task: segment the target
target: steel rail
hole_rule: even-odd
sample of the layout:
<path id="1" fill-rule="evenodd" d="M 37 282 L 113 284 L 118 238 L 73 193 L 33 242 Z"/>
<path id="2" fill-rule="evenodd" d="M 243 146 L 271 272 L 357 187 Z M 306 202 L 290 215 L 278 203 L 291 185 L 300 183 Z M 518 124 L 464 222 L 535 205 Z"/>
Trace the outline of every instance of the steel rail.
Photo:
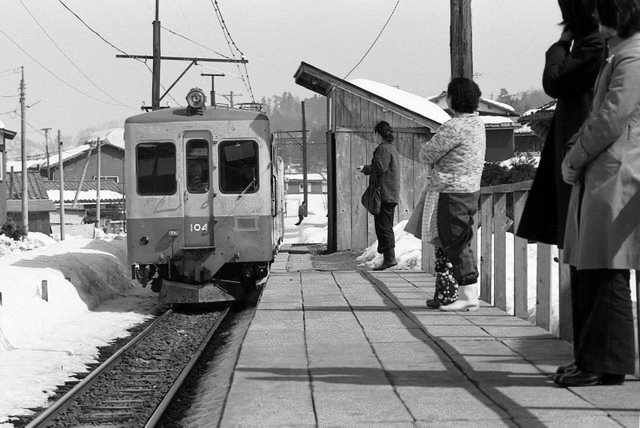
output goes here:
<path id="1" fill-rule="evenodd" d="M 26 428 L 34 428 L 44 426 L 52 422 L 52 419 L 58 414 L 74 403 L 75 399 L 93 384 L 97 377 L 106 371 L 121 359 L 125 352 L 126 352 L 149 334 L 158 324 L 172 313 L 174 309 L 169 309 L 159 317 L 143 331 L 135 337 L 94 370 L 90 374 L 77 384 L 68 392 L 28 424 Z"/>
<path id="2" fill-rule="evenodd" d="M 193 368 L 214 334 L 228 313 L 231 307 L 227 306 L 223 311 L 199 346 L 193 354 L 190 360 L 180 373 L 167 393 L 152 414 L 145 425 L 145 428 L 152 428 L 159 425 L 158 424 L 167 408 Z"/>

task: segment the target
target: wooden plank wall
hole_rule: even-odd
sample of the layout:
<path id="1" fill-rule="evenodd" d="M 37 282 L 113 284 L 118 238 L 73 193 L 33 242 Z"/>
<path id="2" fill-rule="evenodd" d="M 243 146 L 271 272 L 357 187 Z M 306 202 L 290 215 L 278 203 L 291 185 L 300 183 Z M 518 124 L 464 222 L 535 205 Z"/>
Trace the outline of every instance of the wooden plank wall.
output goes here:
<path id="1" fill-rule="evenodd" d="M 360 97 L 336 88 L 333 94 L 336 142 L 334 163 L 336 182 L 336 250 L 362 249 L 374 243 L 376 239 L 373 218 L 360 203 L 361 196 L 368 184 L 368 177 L 355 170 L 357 166 L 370 164 L 376 145 L 373 136 L 374 125 L 383 119 L 389 122 L 396 132 L 394 144 L 399 154 L 400 182 L 400 198 L 395 217 L 395 223 L 409 218 L 424 186 L 425 168 L 417 157 L 422 144 L 430 139 L 432 135 L 424 126 L 396 113 Z"/>

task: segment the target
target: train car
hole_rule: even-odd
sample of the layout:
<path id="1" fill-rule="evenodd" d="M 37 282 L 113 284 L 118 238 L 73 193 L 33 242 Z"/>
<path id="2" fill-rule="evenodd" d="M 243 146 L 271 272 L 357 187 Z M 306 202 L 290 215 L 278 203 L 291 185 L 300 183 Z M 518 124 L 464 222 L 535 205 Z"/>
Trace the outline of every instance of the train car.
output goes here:
<path id="1" fill-rule="evenodd" d="M 132 267 L 132 276 L 144 285 L 151 283 L 152 290 L 159 292 L 161 303 L 197 303 L 240 300 L 265 277 L 283 238 L 284 221 L 283 164 L 275 155 L 268 117 L 259 110 L 247 108 L 207 107 L 204 92 L 194 88 L 187 96 L 188 107 L 159 109 L 128 118 L 125 123 L 125 180 L 128 260 Z"/>

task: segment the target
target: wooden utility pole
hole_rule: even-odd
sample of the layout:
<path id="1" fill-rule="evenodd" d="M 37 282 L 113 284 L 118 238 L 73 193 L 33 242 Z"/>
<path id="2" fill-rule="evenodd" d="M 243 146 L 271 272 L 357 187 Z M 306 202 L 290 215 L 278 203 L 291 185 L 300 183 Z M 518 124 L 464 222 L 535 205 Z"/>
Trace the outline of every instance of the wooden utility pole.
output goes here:
<path id="1" fill-rule="evenodd" d="M 159 0 L 156 0 L 155 20 L 153 22 L 153 60 L 152 83 L 152 109 L 155 110 L 159 109 L 160 97 L 160 79 L 161 51 L 160 38 L 161 24 L 159 20 Z"/>
<path id="2" fill-rule="evenodd" d="M 460 77 L 473 78 L 472 36 L 471 4 L 471 0 L 450 0 L 451 23 L 450 24 L 450 43 L 451 65 L 451 78 Z"/>
<path id="3" fill-rule="evenodd" d="M 25 232 L 28 232 L 29 225 L 28 206 L 28 173 L 26 147 L 26 131 L 25 127 L 26 121 L 25 116 L 26 106 L 25 101 L 26 91 L 24 79 L 24 67 L 21 66 L 20 97 L 21 125 L 21 156 L 22 178 L 22 222 Z"/>
<path id="4" fill-rule="evenodd" d="M 60 219 L 60 240 L 65 240 L 65 226 L 64 187 L 64 165 L 62 157 L 62 147 L 63 143 L 61 137 L 61 132 L 59 129 L 57 134 L 58 146 L 58 155 L 59 173 L 60 195 L 60 213 L 59 211 Z"/>
<path id="5" fill-rule="evenodd" d="M 151 106 L 153 111 L 160 108 L 160 102 L 191 67 L 199 62 L 213 62 L 236 63 L 246 64 L 248 61 L 244 59 L 237 60 L 233 59 L 216 59 L 196 57 L 183 57 L 161 56 L 161 24 L 159 18 L 159 0 L 156 0 L 155 19 L 153 22 L 153 56 L 143 55 L 116 55 L 117 58 L 127 58 L 148 60 L 153 59 L 152 78 L 152 101 Z M 161 60 L 166 60 L 189 61 L 190 63 L 183 72 L 165 92 L 161 97 L 160 95 L 160 88 L 161 84 L 160 73 L 160 68 Z"/>
<path id="6" fill-rule="evenodd" d="M 305 218 L 308 214 L 308 200 L 307 177 L 307 142 L 306 133 L 307 135 L 306 127 L 305 104 L 303 100 L 301 103 L 302 127 L 302 158 L 303 180 L 303 186 L 304 190 L 303 195 L 303 200 L 305 204 L 304 214 Z"/>
<path id="7" fill-rule="evenodd" d="M 102 141 L 98 138 L 96 143 L 97 147 L 97 180 L 96 203 L 96 211 L 97 227 L 102 230 L 101 225 L 101 197 L 100 193 L 101 183 L 101 147 Z"/>

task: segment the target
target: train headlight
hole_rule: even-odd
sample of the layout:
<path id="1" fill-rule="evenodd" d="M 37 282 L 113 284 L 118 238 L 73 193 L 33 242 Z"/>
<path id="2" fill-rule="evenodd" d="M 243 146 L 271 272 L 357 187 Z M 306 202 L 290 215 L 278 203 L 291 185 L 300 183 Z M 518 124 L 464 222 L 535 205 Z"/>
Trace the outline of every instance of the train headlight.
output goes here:
<path id="1" fill-rule="evenodd" d="M 170 237 L 174 238 L 179 236 L 179 230 L 177 229 L 169 229 L 168 232 L 169 237 Z"/>
<path id="2" fill-rule="evenodd" d="M 140 240 L 140 245 L 144 246 L 149 244 L 150 241 L 149 237 L 145 236 L 143 236 Z"/>
<path id="3" fill-rule="evenodd" d="M 197 88 L 192 88 L 188 93 L 186 97 L 187 102 L 190 108 L 197 110 L 204 109 L 206 102 L 206 97 L 204 93 L 201 89 Z"/>

